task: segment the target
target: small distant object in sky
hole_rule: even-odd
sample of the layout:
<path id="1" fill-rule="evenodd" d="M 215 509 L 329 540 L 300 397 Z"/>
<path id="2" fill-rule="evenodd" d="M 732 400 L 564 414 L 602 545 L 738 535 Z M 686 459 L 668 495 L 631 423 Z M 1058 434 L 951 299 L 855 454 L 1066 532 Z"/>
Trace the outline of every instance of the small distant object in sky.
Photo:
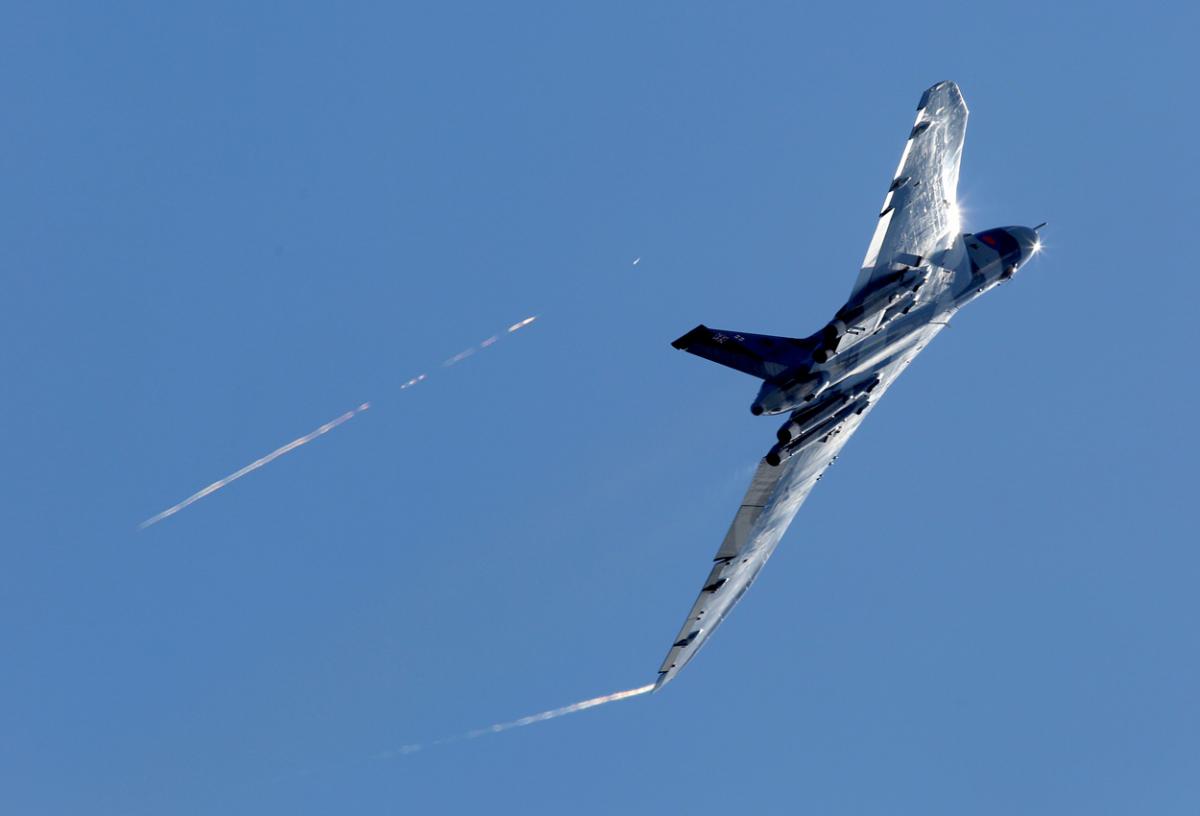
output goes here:
<path id="1" fill-rule="evenodd" d="M 633 260 L 631 266 L 635 266 L 639 265 L 641 259 L 639 255 L 638 257 L 637 257 Z"/>
<path id="2" fill-rule="evenodd" d="M 400 390 L 405 390 L 414 386 L 424 381 L 428 376 L 424 373 L 412 378 L 400 386 Z"/>

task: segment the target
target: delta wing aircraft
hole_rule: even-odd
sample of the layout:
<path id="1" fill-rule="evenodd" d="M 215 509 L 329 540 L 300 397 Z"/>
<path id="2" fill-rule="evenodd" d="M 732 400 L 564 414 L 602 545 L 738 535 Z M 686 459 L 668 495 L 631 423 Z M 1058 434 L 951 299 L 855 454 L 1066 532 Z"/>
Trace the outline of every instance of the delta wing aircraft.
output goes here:
<path id="1" fill-rule="evenodd" d="M 689 662 L 754 581 L 808 495 L 868 413 L 914 358 L 965 304 L 1008 279 L 1040 249 L 1038 227 L 1002 227 L 975 233 L 961 233 L 956 191 L 968 112 L 957 84 L 946 81 L 927 89 L 919 101 L 916 119 L 885 198 L 873 236 L 849 299 L 822 330 L 802 339 L 711 329 L 701 324 L 672 343 L 674 347 L 754 376 L 763 382 L 750 408 L 754 415 L 786 415 L 775 444 L 763 458 L 716 556 L 710 574 L 659 670 L 656 690 L 671 680 Z"/>

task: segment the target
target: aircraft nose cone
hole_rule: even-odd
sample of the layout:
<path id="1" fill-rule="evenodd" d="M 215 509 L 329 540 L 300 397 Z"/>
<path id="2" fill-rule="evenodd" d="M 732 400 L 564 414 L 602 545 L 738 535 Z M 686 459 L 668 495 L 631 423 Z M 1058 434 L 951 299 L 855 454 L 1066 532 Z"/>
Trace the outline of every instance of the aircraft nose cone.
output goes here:
<path id="1" fill-rule="evenodd" d="M 1040 250 L 1040 239 L 1037 231 L 1030 227 L 1008 227 L 1007 232 L 1015 239 L 1019 247 L 1019 258 L 1018 265 L 1023 265 Z"/>

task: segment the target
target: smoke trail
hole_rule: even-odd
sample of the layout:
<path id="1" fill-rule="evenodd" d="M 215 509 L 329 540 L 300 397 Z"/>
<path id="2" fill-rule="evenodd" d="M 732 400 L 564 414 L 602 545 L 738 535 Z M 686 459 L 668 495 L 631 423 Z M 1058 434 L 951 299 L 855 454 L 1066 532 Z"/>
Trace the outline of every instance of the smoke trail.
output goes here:
<path id="1" fill-rule="evenodd" d="M 370 408 L 370 402 L 364 402 L 355 409 L 345 413 L 309 433 L 290 442 L 231 474 L 211 484 L 180 502 L 139 524 L 139 529 L 144 529 L 174 514 L 253 471 L 262 467 L 289 452 L 327 433 L 362 412 Z"/>
<path id="2" fill-rule="evenodd" d="M 654 689 L 655 683 L 636 688 L 612 693 L 524 717 L 511 721 L 498 723 L 487 727 L 473 730 L 457 736 L 437 740 L 430 745 L 441 745 L 501 732 L 542 722 L 602 705 L 627 699 L 648 693 Z M 425 745 L 414 743 L 380 754 L 378 758 L 387 758 L 398 755 L 408 755 L 422 750 Z"/>
<path id="3" fill-rule="evenodd" d="M 175 505 L 140 523 L 137 529 L 144 529 L 157 523 L 268 463 L 326 433 L 347 421 L 357 414 L 368 409 L 371 404 L 364 402 L 356 409 L 348 412 L 321 426 L 314 431 L 287 444 L 224 478 L 213 483 Z M 450 367 L 499 341 L 502 335 L 496 334 L 442 362 L 442 367 Z M 399 385 L 402 392 L 425 381 L 428 377 L 427 373 L 422 373 Z M 506 333 L 512 333 L 532 323 L 538 318 L 534 314 L 510 326 Z"/>

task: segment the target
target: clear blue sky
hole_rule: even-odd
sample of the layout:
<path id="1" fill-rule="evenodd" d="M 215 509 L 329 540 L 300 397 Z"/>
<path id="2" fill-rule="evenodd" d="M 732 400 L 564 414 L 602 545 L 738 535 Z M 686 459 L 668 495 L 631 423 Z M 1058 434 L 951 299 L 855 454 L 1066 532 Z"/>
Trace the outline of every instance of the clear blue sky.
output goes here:
<path id="1" fill-rule="evenodd" d="M 0 434 L 0 810 L 12 814 L 639 813 L 1194 814 L 1200 810 L 1200 561 L 1196 531 L 1195 271 L 1197 11 L 1172 5 L 856 4 L 512 4 L 74 3 L 9 3 L 0 26 L 0 282 Z M 764 333 L 809 334 L 848 294 L 923 88 L 943 78 L 958 81 L 972 110 L 960 189 L 969 228 L 1048 221 L 1048 251 L 1014 280 L 963 312 L 887 395 L 806 506 L 760 580 L 699 658 L 665 692 L 511 732 L 382 761 L 376 754 L 651 681 L 777 423 L 748 414 L 754 381 L 670 349 L 668 342 L 698 323 Z M 149 530 L 137 522 L 366 399 L 372 411 Z M 538 323 L 449 370 L 440 361 L 533 312 Z M 431 379 L 402 394 L 400 383 L 425 370 Z"/>

